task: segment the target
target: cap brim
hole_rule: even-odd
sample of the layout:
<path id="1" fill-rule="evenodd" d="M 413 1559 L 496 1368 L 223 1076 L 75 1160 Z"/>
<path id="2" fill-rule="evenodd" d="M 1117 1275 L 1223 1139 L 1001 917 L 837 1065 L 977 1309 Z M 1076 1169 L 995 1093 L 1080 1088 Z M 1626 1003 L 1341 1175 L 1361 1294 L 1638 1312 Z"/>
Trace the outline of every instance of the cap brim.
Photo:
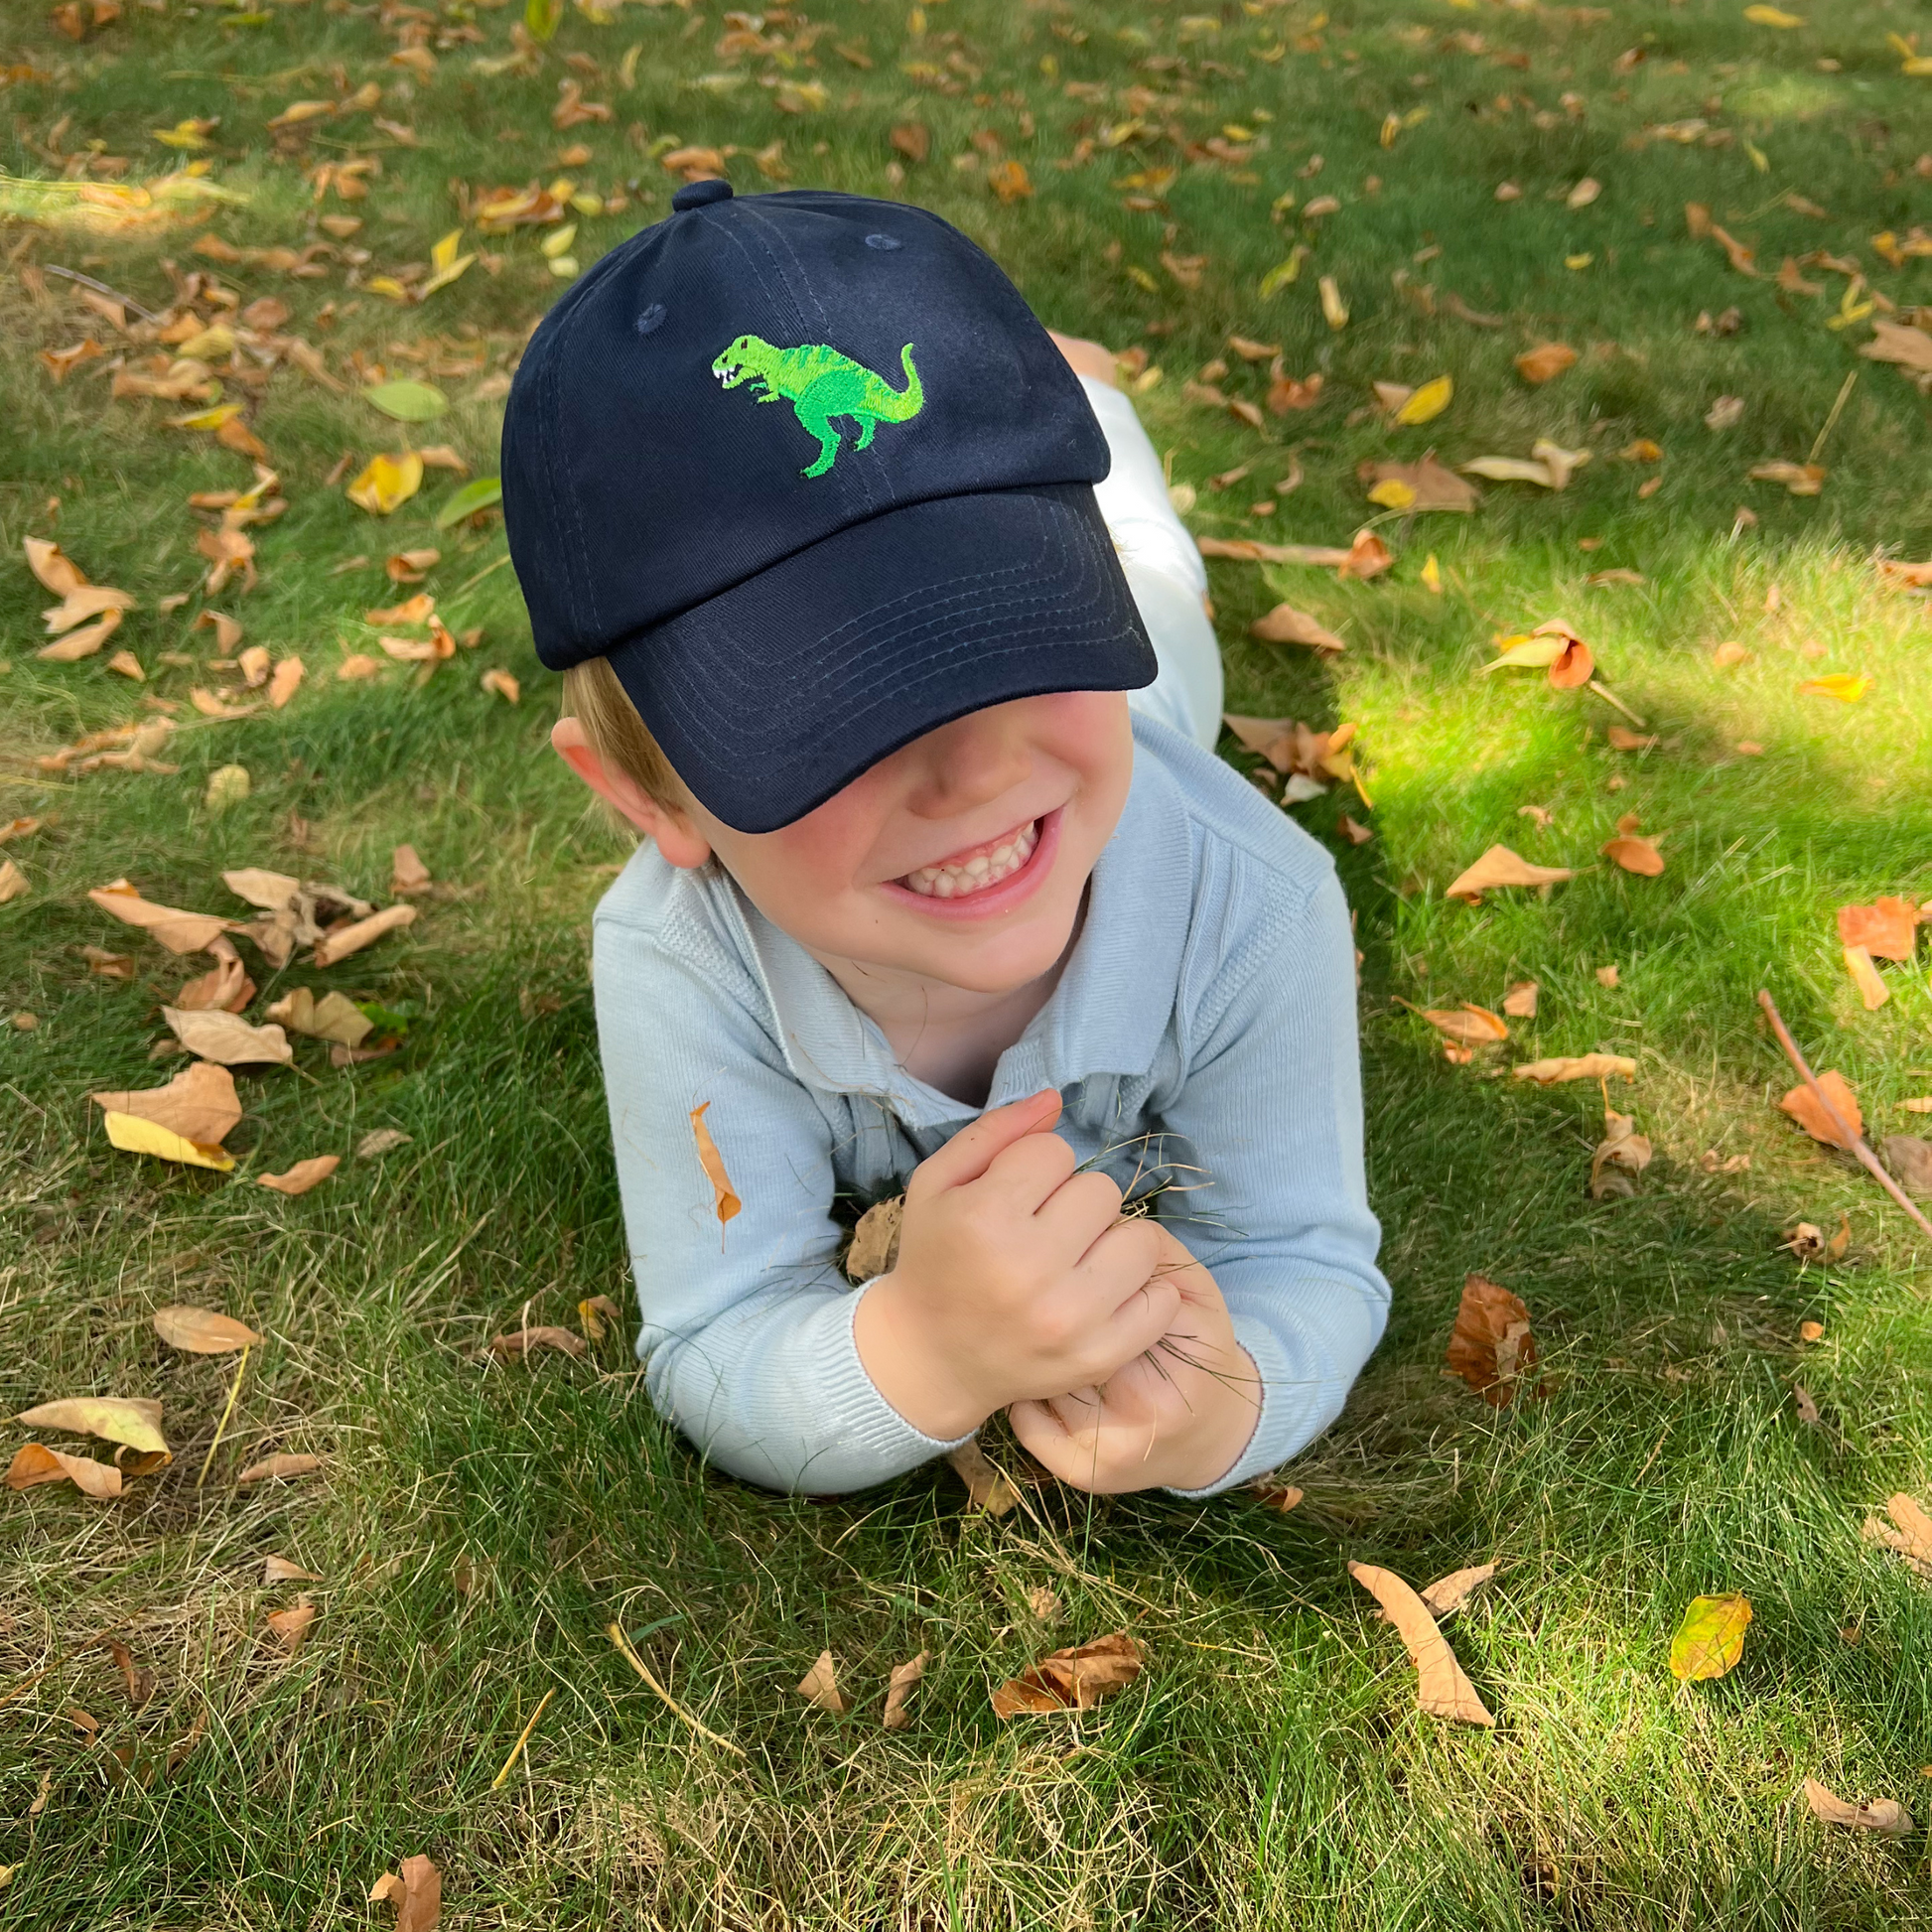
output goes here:
<path id="1" fill-rule="evenodd" d="M 1158 666 L 1090 484 L 1072 483 L 938 498 L 884 513 L 793 554 L 692 610 L 626 640 L 608 653 L 612 667 L 680 778 L 708 811 L 737 830 L 762 833 L 794 822 L 895 750 L 969 712 L 1025 697 L 1075 690 L 1129 690 L 1152 683 Z"/>

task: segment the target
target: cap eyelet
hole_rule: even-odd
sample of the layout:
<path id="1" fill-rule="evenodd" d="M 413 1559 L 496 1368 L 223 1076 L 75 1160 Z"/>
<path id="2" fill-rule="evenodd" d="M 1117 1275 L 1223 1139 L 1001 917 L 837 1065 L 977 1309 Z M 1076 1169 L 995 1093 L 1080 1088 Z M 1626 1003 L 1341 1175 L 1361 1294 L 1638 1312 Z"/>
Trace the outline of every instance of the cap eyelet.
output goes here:
<path id="1" fill-rule="evenodd" d="M 667 318 L 664 304 L 653 302 L 637 315 L 633 327 L 638 336 L 647 336 L 659 328 Z"/>
<path id="2" fill-rule="evenodd" d="M 902 245 L 899 239 L 888 234 L 875 232 L 864 237 L 865 243 L 870 248 L 884 251 L 897 249 Z"/>

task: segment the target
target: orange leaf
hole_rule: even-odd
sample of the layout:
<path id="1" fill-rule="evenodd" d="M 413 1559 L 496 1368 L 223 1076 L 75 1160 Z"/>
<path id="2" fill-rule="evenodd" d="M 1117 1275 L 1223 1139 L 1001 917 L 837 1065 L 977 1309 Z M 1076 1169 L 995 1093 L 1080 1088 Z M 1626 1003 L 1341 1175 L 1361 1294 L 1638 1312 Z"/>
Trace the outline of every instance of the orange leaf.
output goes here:
<path id="1" fill-rule="evenodd" d="M 1091 1709 L 1112 1693 L 1133 1683 L 1141 1673 L 1144 1659 L 1140 1644 L 1124 1630 L 1079 1645 L 1056 1651 L 997 1689 L 991 1697 L 995 1716 L 1003 1721 L 1022 1714 L 1042 1715 Z"/>
<path id="2" fill-rule="evenodd" d="M 1524 381 L 1532 385 L 1541 385 L 1562 374 L 1575 365 L 1579 359 L 1578 351 L 1566 345 L 1555 343 L 1543 343 L 1515 357 L 1515 367 Z"/>
<path id="3" fill-rule="evenodd" d="M 732 1186 L 723 1159 L 703 1117 L 712 1103 L 708 1101 L 690 1111 L 689 1118 L 700 1163 L 714 1189 L 716 1214 L 722 1226 L 742 1211 L 743 1202 Z"/>
<path id="4" fill-rule="evenodd" d="M 1857 904 L 1840 907 L 1837 913 L 1838 933 L 1843 946 L 1863 946 L 1871 955 L 1901 961 L 1913 959 L 1916 948 L 1916 929 L 1920 916 L 1911 898 L 1886 896 L 1869 904 Z"/>
<path id="5" fill-rule="evenodd" d="M 1444 890 L 1447 897 L 1468 899 L 1471 903 L 1484 892 L 1506 887 L 1527 886 L 1541 887 L 1567 881 L 1574 876 L 1571 869 L 1539 866 L 1526 861 L 1505 845 L 1492 846 Z"/>
<path id="6" fill-rule="evenodd" d="M 1833 1120 L 1809 1084 L 1800 1084 L 1786 1093 L 1777 1105 L 1818 1142 L 1850 1151 L 1863 1132 L 1863 1117 L 1856 1093 L 1840 1072 L 1835 1069 L 1818 1074 L 1817 1085 L 1849 1132 L 1849 1138 Z"/>
<path id="7" fill-rule="evenodd" d="M 1665 870 L 1665 860 L 1652 840 L 1634 835 L 1619 835 L 1605 843 L 1600 850 L 1624 871 L 1644 877 L 1657 877 Z"/>
<path id="8" fill-rule="evenodd" d="M 1492 1728 L 1495 1722 L 1457 1662 L 1428 1605 L 1402 1578 L 1385 1569 L 1350 1561 L 1348 1569 L 1355 1581 L 1374 1595 L 1402 1638 L 1418 1674 L 1418 1705 L 1425 1713 Z"/>
<path id="9" fill-rule="evenodd" d="M 1283 602 L 1249 625 L 1250 635 L 1267 642 L 1303 644 L 1324 652 L 1339 652 L 1345 647 L 1342 639 L 1324 627 L 1316 619 Z"/>
<path id="10" fill-rule="evenodd" d="M 70 1480 L 84 1493 L 97 1500 L 111 1500 L 121 1493 L 121 1471 L 113 1465 L 48 1448 L 37 1443 L 27 1443 L 15 1454 L 6 1474 L 7 1485 L 16 1491 L 45 1483 Z"/>
<path id="11" fill-rule="evenodd" d="M 1446 1358 L 1447 1368 L 1463 1380 L 1493 1407 L 1507 1407 L 1516 1395 L 1518 1378 L 1535 1366 L 1538 1356 L 1526 1306 L 1513 1293 L 1475 1273 L 1467 1275 Z"/>
<path id="12" fill-rule="evenodd" d="M 257 1176 L 258 1183 L 286 1195 L 294 1196 L 304 1194 L 332 1174 L 340 1165 L 341 1157 L 333 1154 L 302 1160 L 282 1174 L 264 1174 Z"/>

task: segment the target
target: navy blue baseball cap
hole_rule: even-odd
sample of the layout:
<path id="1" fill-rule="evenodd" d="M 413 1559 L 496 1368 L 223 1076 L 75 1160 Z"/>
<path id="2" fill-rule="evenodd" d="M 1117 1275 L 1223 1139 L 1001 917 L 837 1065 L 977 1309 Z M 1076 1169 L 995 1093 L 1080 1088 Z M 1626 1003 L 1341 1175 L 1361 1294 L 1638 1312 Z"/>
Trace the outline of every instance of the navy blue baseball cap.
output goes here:
<path id="1" fill-rule="evenodd" d="M 913 738 L 975 710 L 1043 692 L 1144 687 L 1157 664 L 1091 487 L 1109 469 L 1108 445 L 1076 377 L 1010 281 L 983 251 L 937 215 L 913 207 L 817 190 L 735 197 L 728 182 L 706 179 L 678 190 L 671 214 L 607 254 L 554 306 L 527 345 L 505 409 L 501 472 L 506 532 L 542 663 L 556 671 L 604 655 L 690 792 L 725 824 L 757 833 L 789 824 Z"/>

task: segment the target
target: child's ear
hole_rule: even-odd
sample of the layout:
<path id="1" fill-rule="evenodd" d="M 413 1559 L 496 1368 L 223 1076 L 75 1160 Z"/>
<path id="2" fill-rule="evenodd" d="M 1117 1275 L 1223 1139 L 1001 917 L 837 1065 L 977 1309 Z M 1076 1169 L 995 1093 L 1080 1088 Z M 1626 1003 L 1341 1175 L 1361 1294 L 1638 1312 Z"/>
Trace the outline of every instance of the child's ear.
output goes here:
<path id="1" fill-rule="evenodd" d="M 712 857 L 710 844 L 686 815 L 653 799 L 624 772 L 607 767 L 592 748 L 578 718 L 565 716 L 552 728 L 551 741 L 554 750 L 586 784 L 641 833 L 652 839 L 667 862 L 680 869 L 696 869 Z"/>

